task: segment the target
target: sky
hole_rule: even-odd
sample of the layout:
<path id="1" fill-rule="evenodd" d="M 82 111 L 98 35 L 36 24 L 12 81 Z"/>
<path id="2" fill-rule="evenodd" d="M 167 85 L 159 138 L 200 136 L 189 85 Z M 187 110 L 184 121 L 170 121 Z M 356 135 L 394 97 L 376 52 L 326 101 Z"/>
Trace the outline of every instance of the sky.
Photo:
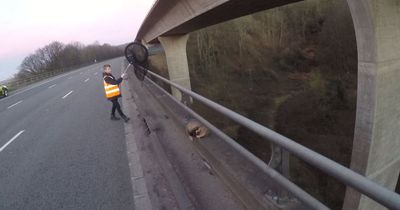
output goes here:
<path id="1" fill-rule="evenodd" d="M 90 44 L 97 41 L 101 44 L 106 43 L 113 45 L 118 45 L 133 41 L 142 22 L 155 1 L 153 0 L 43 0 L 0 0 L 0 81 L 9 78 L 16 73 L 18 68 L 24 57 L 32 53 L 37 49 L 46 45 L 54 41 L 59 41 L 65 44 L 76 41 L 86 44 Z"/>

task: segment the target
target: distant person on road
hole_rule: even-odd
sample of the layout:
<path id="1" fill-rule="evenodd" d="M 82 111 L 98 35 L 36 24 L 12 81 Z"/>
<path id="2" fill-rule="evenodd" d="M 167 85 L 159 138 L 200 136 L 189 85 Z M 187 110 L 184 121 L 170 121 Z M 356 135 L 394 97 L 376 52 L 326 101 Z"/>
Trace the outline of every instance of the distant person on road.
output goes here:
<path id="1" fill-rule="evenodd" d="M 123 80 L 124 74 L 120 76 L 122 77 L 118 79 L 116 79 L 111 73 L 111 64 L 107 64 L 103 66 L 103 75 L 106 98 L 111 101 L 113 105 L 112 108 L 111 116 L 111 120 L 117 120 L 121 119 L 115 116 L 115 111 L 117 110 L 119 114 L 125 122 L 128 122 L 130 119 L 122 112 L 121 107 L 118 101 L 118 98 L 121 97 L 121 94 L 119 86 L 120 84 Z"/>

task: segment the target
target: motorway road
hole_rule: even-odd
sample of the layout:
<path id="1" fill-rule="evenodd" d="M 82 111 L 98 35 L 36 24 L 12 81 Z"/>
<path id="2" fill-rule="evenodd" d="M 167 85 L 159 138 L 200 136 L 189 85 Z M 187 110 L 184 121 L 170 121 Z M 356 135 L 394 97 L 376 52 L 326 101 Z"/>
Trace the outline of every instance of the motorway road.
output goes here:
<path id="1" fill-rule="evenodd" d="M 0 209 L 134 209 L 133 198 L 127 156 L 123 121 L 110 121 L 110 113 L 111 103 L 104 98 L 102 79 L 102 65 L 106 62 L 102 62 L 41 82 L 11 94 L 6 98 L 0 99 Z M 119 76 L 121 70 L 122 58 L 107 61 L 112 65 L 114 74 Z"/>

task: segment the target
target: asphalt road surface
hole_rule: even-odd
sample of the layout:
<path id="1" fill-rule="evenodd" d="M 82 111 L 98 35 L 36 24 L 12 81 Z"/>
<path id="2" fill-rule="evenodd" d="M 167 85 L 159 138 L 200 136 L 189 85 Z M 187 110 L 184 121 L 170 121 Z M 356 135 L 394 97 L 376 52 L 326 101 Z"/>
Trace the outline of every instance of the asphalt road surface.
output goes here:
<path id="1" fill-rule="evenodd" d="M 123 121 L 110 121 L 110 113 L 111 103 L 105 99 L 102 81 L 102 65 L 106 62 L 101 62 L 90 66 L 47 80 L 10 94 L 7 98 L 0 99 L 0 209 L 134 209 L 133 199 L 127 157 Z M 114 74 L 118 76 L 121 72 L 122 58 L 106 61 L 112 65 Z"/>

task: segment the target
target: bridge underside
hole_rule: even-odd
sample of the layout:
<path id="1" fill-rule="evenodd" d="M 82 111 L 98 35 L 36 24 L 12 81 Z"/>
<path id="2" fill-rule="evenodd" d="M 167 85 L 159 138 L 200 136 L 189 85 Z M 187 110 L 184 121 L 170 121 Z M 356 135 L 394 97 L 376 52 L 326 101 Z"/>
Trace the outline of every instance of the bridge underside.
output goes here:
<path id="1" fill-rule="evenodd" d="M 245 1 L 239 0 L 219 0 L 215 1 L 211 0 L 204 0 L 200 1 L 196 0 L 169 0 L 165 1 L 158 1 L 157 3 L 150 12 L 139 31 L 137 37 L 138 40 L 145 40 L 146 43 L 151 43 L 158 42 L 157 38 L 160 36 L 166 36 L 186 34 L 199 29 L 239 17 L 251 14 L 256 12 L 265 10 L 300 1 L 303 0 L 271 0 L 267 1 L 263 0 L 249 0 Z"/>

